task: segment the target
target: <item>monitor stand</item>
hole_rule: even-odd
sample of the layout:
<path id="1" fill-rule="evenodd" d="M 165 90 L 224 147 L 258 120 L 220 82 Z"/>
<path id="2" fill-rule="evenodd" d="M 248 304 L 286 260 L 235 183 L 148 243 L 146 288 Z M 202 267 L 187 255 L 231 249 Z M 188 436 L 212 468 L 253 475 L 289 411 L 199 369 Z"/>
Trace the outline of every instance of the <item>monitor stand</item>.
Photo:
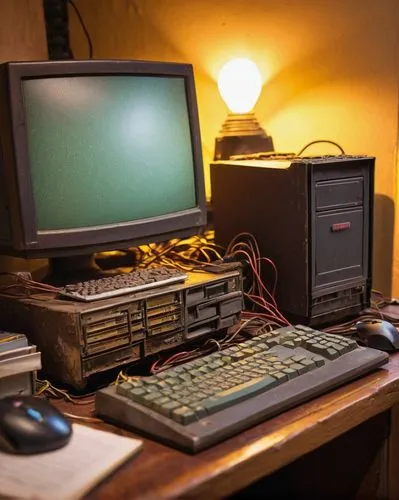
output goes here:
<path id="1" fill-rule="evenodd" d="M 109 270 L 105 271 L 100 268 L 95 261 L 94 254 L 90 254 L 88 255 L 78 255 L 74 256 L 50 258 L 48 270 L 42 282 L 58 286 L 62 286 L 69 284 L 95 279 L 115 274 L 118 272 Z"/>

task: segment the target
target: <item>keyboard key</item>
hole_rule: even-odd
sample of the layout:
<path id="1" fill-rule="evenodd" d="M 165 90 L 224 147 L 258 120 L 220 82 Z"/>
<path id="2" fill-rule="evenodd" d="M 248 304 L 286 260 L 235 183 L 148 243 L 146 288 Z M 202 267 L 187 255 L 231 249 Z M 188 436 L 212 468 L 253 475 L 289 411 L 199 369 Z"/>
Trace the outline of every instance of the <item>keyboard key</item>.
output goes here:
<path id="1" fill-rule="evenodd" d="M 123 382 L 123 383 L 117 385 L 117 393 L 121 395 L 126 396 L 129 391 L 133 388 L 133 385 L 131 383 L 127 382 Z"/>
<path id="2" fill-rule="evenodd" d="M 307 372 L 308 371 L 307 367 L 303 365 L 298 363 L 293 363 L 295 364 L 290 365 L 290 368 L 294 370 L 300 375 Z"/>
<path id="3" fill-rule="evenodd" d="M 278 372 L 270 372 L 270 375 L 277 380 L 278 383 L 281 383 L 289 380 L 289 378 L 287 374 L 281 371 L 276 371 Z"/>
<path id="4" fill-rule="evenodd" d="M 297 356 L 292 356 L 291 360 L 292 359 L 295 362 L 301 362 L 303 360 L 307 359 L 306 356 L 302 355 L 295 355 Z"/>
<path id="5" fill-rule="evenodd" d="M 139 402 L 141 401 L 143 397 L 147 394 L 147 391 L 146 390 L 141 388 L 136 388 L 138 389 L 133 389 L 128 392 L 128 397 L 134 401 Z"/>
<path id="6" fill-rule="evenodd" d="M 195 406 L 196 405 L 192 405 L 191 407 L 195 413 L 197 418 L 200 419 L 205 417 L 208 415 L 206 410 L 203 406 L 199 405 Z"/>
<path id="7" fill-rule="evenodd" d="M 218 393 L 213 397 L 203 401 L 202 404 L 209 414 L 218 411 L 250 397 L 252 397 L 273 387 L 277 384 L 277 380 L 271 376 L 267 376 L 260 379 L 256 379 L 246 383 L 241 384 L 227 391 Z"/>
<path id="8" fill-rule="evenodd" d="M 153 401 L 154 401 L 160 398 L 163 395 L 159 392 L 150 392 L 142 397 L 141 399 L 141 403 L 149 407 L 150 407 L 153 405 Z"/>
<path id="9" fill-rule="evenodd" d="M 165 396 L 162 396 L 157 399 L 154 399 L 153 404 L 153 408 L 156 410 L 163 406 L 164 405 L 169 402 L 171 402 L 171 399 Z"/>
<path id="10" fill-rule="evenodd" d="M 315 362 L 318 367 L 323 366 L 325 363 L 325 361 L 323 357 L 319 356 L 314 356 L 310 359 Z"/>
<path id="11" fill-rule="evenodd" d="M 317 366 L 314 360 L 312 359 L 306 358 L 302 360 L 301 359 L 300 364 L 301 364 L 309 368 L 309 369 L 313 369 Z"/>
<path id="12" fill-rule="evenodd" d="M 284 345 L 282 346 L 290 348 L 295 348 L 295 345 L 294 341 L 290 340 L 286 341 L 285 341 L 280 345 Z"/>
<path id="13" fill-rule="evenodd" d="M 190 408 L 186 406 L 182 406 L 172 411 L 171 415 L 172 419 L 184 425 L 186 425 L 198 419 L 194 411 Z"/>
<path id="14" fill-rule="evenodd" d="M 339 353 L 337 350 L 330 347 L 328 347 L 325 353 L 325 356 L 329 359 L 336 359 L 338 356 L 339 358 Z"/>
<path id="15" fill-rule="evenodd" d="M 171 415 L 172 411 L 180 407 L 181 405 L 179 402 L 175 401 L 171 401 L 170 402 L 166 402 L 166 403 L 161 405 L 158 411 L 162 414 L 169 417 Z"/>
<path id="16" fill-rule="evenodd" d="M 287 367 L 282 370 L 282 373 L 287 374 L 289 379 L 295 378 L 298 374 L 294 369 Z"/>

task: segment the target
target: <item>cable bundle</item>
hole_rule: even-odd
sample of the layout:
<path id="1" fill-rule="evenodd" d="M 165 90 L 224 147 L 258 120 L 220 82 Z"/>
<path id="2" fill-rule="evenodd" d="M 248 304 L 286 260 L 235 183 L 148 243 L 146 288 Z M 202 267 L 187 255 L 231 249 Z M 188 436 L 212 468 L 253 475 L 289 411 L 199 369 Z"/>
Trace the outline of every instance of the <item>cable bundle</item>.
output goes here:
<path id="1" fill-rule="evenodd" d="M 251 271 L 252 277 L 252 282 L 247 292 L 244 292 L 244 296 L 252 305 L 253 311 L 244 311 L 242 315 L 244 319 L 256 318 L 265 320 L 271 325 L 275 327 L 286 326 L 291 325 L 279 310 L 275 299 L 275 295 L 278 277 L 277 269 L 273 261 L 266 257 L 261 257 L 258 244 L 254 236 L 249 233 L 239 233 L 230 243 L 226 251 L 226 256 L 233 256 L 246 263 Z M 274 281 L 270 291 L 261 278 L 261 270 L 262 264 L 266 264 L 272 268 L 274 275 Z"/>
<path id="2" fill-rule="evenodd" d="M 0 285 L 0 295 L 8 295 L 22 297 L 28 297 L 35 293 L 52 293 L 50 294 L 58 293 L 60 289 L 51 285 L 39 282 L 27 277 L 28 273 L 1 272 L 0 275 L 11 276 L 15 281 L 11 283 Z"/>
<path id="3" fill-rule="evenodd" d="M 136 254 L 136 263 L 137 267 L 148 267 L 155 264 L 170 267 L 175 267 L 187 271 L 201 271 L 201 266 L 205 263 L 212 265 L 212 261 L 216 259 L 221 259 L 221 253 L 224 249 L 213 242 L 214 236 L 213 231 L 208 231 L 201 235 L 197 235 L 187 239 L 175 239 L 162 243 L 143 245 L 133 250 Z"/>

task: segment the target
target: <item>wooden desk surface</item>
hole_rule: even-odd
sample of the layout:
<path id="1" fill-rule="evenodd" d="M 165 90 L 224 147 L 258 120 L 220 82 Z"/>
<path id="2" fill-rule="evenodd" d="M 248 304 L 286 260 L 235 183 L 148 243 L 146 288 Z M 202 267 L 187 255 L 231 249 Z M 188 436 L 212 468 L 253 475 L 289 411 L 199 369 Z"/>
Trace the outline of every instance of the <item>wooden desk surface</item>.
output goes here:
<path id="1" fill-rule="evenodd" d="M 161 499 L 182 497 L 187 498 L 217 498 L 230 494 L 267 475 L 324 444 L 377 414 L 390 408 L 399 402 L 399 353 L 392 356 L 388 364 L 367 376 L 269 420 L 196 455 L 192 456 L 144 438 L 144 448 L 141 454 L 124 465 L 86 497 L 91 500 Z M 90 415 L 93 405 L 75 405 L 57 401 L 58 408 L 79 415 Z M 94 426 L 120 434 L 138 436 L 108 424 L 92 424 Z"/>

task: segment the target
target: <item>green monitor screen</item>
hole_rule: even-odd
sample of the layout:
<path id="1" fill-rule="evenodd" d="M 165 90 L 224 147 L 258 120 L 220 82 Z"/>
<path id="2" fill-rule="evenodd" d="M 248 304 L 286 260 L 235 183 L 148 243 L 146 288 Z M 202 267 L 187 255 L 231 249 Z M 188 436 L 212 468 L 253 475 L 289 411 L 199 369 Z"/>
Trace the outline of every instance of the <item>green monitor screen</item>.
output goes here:
<path id="1" fill-rule="evenodd" d="M 184 77 L 175 76 L 126 75 L 81 75 L 27 79 L 22 81 L 26 121 L 26 130 L 31 182 L 38 233 L 82 229 L 149 219 L 191 209 L 197 205 L 196 184 L 189 115 Z"/>

